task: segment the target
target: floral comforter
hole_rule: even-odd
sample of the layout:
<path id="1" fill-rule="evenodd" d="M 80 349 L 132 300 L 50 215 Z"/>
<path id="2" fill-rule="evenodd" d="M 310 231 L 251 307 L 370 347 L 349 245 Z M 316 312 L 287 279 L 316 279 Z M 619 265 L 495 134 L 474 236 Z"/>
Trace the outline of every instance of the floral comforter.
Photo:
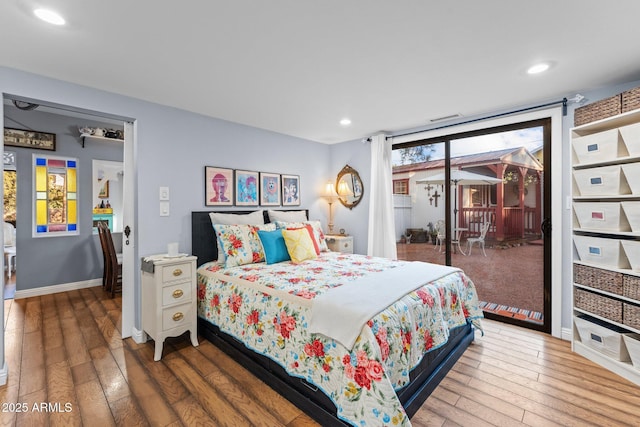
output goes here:
<path id="1" fill-rule="evenodd" d="M 198 315 L 244 342 L 247 347 L 276 361 L 291 375 L 304 378 L 318 387 L 336 403 L 338 417 L 354 425 L 364 426 L 397 425 L 409 426 L 410 422 L 395 392 L 409 382 L 409 373 L 421 360 L 424 354 L 447 343 L 449 329 L 482 318 L 474 285 L 462 271 L 455 272 L 416 289 L 397 301 L 368 321 L 351 350 L 323 335 L 310 333 L 307 329 L 315 297 L 339 286 L 344 286 L 357 279 L 402 265 L 402 261 L 333 252 L 326 252 L 314 260 L 309 260 L 297 265 L 287 262 L 268 265 L 263 263 L 245 265 L 229 268 L 213 263 L 205 264 L 198 269 Z"/>

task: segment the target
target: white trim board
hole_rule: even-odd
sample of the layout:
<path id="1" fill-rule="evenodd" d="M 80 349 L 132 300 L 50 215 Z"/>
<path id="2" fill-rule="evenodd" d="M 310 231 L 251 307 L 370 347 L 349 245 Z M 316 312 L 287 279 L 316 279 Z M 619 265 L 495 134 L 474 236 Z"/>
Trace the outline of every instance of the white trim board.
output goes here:
<path id="1" fill-rule="evenodd" d="M 20 299 L 51 294 L 56 293 L 82 289 L 98 286 L 102 286 L 102 278 L 98 279 L 94 279 L 83 281 L 41 287 L 37 288 L 22 290 L 17 290 L 13 299 Z"/>

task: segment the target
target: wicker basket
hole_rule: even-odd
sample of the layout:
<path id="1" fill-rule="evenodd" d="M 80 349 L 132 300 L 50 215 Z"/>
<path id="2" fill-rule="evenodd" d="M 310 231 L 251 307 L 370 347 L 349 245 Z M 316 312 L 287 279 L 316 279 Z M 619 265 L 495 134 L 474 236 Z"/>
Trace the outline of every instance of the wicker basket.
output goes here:
<path id="1" fill-rule="evenodd" d="M 574 125 L 578 126 L 598 120 L 604 119 L 622 113 L 622 95 L 617 93 L 617 95 L 598 101 L 592 103 L 575 109 L 574 114 Z"/>
<path id="2" fill-rule="evenodd" d="M 623 282 L 623 296 L 640 301 L 640 277 L 628 275 L 624 275 Z"/>
<path id="3" fill-rule="evenodd" d="M 623 314 L 623 323 L 628 326 L 632 327 L 636 329 L 640 329 L 640 306 L 633 305 L 628 303 L 624 303 Z"/>
<path id="4" fill-rule="evenodd" d="M 634 110 L 640 108 L 640 87 L 638 87 L 633 89 L 626 91 L 622 93 L 621 104 L 621 112 L 626 112 Z"/>
<path id="5" fill-rule="evenodd" d="M 623 295 L 623 274 L 620 273 L 580 264 L 574 264 L 574 282 L 589 287 L 621 295 Z"/>
<path id="6" fill-rule="evenodd" d="M 617 300 L 598 294 L 594 293 L 578 288 L 574 288 L 574 304 L 576 308 L 584 310 L 588 312 L 619 323 L 622 323 L 623 315 L 622 301 Z"/>

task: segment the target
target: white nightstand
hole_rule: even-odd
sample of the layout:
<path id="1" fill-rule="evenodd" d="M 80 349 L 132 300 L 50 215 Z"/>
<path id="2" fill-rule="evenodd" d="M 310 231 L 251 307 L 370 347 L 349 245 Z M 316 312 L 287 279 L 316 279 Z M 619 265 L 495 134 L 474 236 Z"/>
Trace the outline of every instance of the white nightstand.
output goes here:
<path id="1" fill-rule="evenodd" d="M 197 256 L 187 256 L 171 258 L 162 255 L 155 255 L 142 259 L 142 328 L 155 342 L 154 360 L 159 361 L 162 355 L 163 344 L 166 337 L 178 336 L 189 330 L 192 344 L 198 346 L 197 335 L 196 308 L 196 264 Z"/>
<path id="2" fill-rule="evenodd" d="M 325 235 L 327 243 L 329 250 L 344 253 L 348 253 L 352 254 L 354 250 L 353 236 L 345 235 Z"/>

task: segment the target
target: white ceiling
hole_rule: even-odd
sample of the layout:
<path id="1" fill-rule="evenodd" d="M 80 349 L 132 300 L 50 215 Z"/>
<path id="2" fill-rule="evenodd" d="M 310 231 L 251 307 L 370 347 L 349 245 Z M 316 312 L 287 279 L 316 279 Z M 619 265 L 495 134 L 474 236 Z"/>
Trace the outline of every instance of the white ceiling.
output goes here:
<path id="1" fill-rule="evenodd" d="M 640 79 L 640 2 L 636 0 L 539 0 L 535 1 L 489 0 L 428 1 L 348 0 L 184 0 L 180 1 L 130 0 L 1 0 L 0 5 L 0 65 L 10 67 L 231 121 L 325 143 L 333 143 L 362 138 L 380 131 L 391 132 L 428 125 L 431 119 L 458 113 L 467 116 L 572 96 L 577 92 Z M 30 11 L 37 3 L 58 10 L 67 20 L 65 27 L 55 27 L 37 20 Z M 530 76 L 524 72 L 530 65 L 541 60 L 554 62 L 552 68 L 542 75 Z M 338 122 L 346 116 L 353 122 L 345 128 Z"/>

